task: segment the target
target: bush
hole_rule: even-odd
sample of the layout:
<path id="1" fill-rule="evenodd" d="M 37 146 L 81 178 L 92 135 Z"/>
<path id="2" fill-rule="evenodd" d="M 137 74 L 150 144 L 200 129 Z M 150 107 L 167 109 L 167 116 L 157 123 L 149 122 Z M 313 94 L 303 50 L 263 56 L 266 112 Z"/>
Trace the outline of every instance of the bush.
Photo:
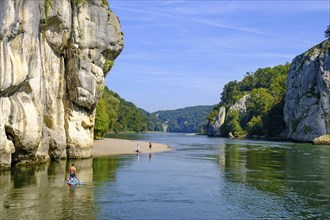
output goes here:
<path id="1" fill-rule="evenodd" d="M 248 123 L 247 130 L 249 135 L 264 135 L 264 132 L 262 120 L 261 116 L 253 116 L 251 120 Z"/>

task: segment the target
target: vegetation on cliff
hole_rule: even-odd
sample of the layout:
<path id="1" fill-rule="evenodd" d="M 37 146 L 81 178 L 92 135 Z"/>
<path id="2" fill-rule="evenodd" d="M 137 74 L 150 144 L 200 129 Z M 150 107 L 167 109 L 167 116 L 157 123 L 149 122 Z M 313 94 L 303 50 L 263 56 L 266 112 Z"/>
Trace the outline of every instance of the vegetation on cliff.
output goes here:
<path id="1" fill-rule="evenodd" d="M 255 72 L 247 72 L 242 81 L 231 81 L 225 85 L 222 93 L 221 94 L 221 101 L 210 113 L 207 117 L 210 126 L 218 112 L 219 106 L 225 106 L 227 114 L 224 124 L 221 127 L 221 136 L 228 136 L 229 132 L 236 136 L 248 135 L 269 136 L 273 137 L 279 135 L 282 130 L 285 126 L 283 114 L 284 99 L 286 88 L 286 78 L 290 65 L 288 63 L 284 65 L 279 65 L 272 68 L 268 67 L 259 69 Z M 248 93 L 250 97 L 249 100 L 246 104 L 246 112 L 242 114 L 242 113 L 230 107 L 234 105 L 240 99 Z"/>

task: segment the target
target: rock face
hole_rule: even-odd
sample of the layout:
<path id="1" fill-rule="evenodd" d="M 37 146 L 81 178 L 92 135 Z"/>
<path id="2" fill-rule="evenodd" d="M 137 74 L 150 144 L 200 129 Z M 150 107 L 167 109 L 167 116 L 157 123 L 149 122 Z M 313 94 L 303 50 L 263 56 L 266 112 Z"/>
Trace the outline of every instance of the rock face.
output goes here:
<path id="1" fill-rule="evenodd" d="M 251 96 L 252 95 L 248 94 L 246 95 L 245 95 L 241 98 L 233 105 L 229 107 L 229 110 L 234 110 L 239 112 L 240 114 L 245 115 L 247 110 L 247 107 L 250 101 Z"/>
<path id="2" fill-rule="evenodd" d="M 104 0 L 2 0 L 0 10 L 0 153 L 0 167 L 6 167 L 18 163 L 30 163 L 41 162 L 62 157 L 77 158 L 92 157 L 93 132 L 95 109 L 96 104 L 104 87 L 104 77 L 111 68 L 114 60 L 120 53 L 123 47 L 123 36 L 118 18 L 113 14 Z"/>
<path id="3" fill-rule="evenodd" d="M 226 110 L 224 106 L 220 107 L 218 116 L 215 118 L 213 122 L 209 122 L 207 128 L 207 135 L 210 136 L 221 136 L 221 126 L 224 124 L 226 116 Z M 245 115 L 246 113 L 247 108 L 248 104 L 250 101 L 250 94 L 246 94 L 248 95 L 245 95 L 241 98 L 234 104 L 228 108 L 228 111 L 233 110 L 238 111 L 240 114 Z"/>
<path id="4" fill-rule="evenodd" d="M 285 98 L 284 115 L 284 119 L 286 123 L 286 128 L 283 137 L 298 141 L 312 141 L 316 138 L 326 134 L 330 134 L 330 40 L 327 40 L 309 50 L 303 54 L 296 57 L 293 61 L 287 77 L 287 89 Z"/>
<path id="5" fill-rule="evenodd" d="M 221 135 L 220 126 L 224 124 L 226 112 L 225 107 L 221 106 L 219 109 L 219 113 L 216 118 L 215 118 L 213 122 L 209 122 L 207 130 L 207 135 L 210 136 L 219 136 Z"/>

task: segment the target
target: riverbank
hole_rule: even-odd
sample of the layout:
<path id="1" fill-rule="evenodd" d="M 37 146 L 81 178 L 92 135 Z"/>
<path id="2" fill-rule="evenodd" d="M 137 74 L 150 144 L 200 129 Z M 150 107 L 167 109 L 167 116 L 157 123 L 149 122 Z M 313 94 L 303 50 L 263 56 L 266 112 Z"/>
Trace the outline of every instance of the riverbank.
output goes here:
<path id="1" fill-rule="evenodd" d="M 153 148 L 149 149 L 149 142 L 138 141 L 134 140 L 128 140 L 109 138 L 105 138 L 103 139 L 94 141 L 93 150 L 93 155 L 94 157 L 103 156 L 118 155 L 129 154 L 136 154 L 137 147 L 139 144 L 140 149 L 140 153 L 151 153 L 162 152 L 172 150 L 170 147 L 164 144 L 156 143 L 151 143 Z"/>

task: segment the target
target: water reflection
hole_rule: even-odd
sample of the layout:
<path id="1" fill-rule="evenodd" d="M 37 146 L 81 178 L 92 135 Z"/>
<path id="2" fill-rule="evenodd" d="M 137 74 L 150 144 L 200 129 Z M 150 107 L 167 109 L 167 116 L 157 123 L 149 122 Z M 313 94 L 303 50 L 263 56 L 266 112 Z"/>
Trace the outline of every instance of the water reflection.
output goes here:
<path id="1" fill-rule="evenodd" d="M 123 166 L 125 164 L 125 160 L 127 160 L 123 157 L 101 157 L 97 158 L 93 158 L 93 170 L 94 171 L 93 176 L 93 180 L 95 184 L 101 184 L 107 182 L 112 182 L 116 180 L 116 169 Z"/>
<path id="2" fill-rule="evenodd" d="M 46 164 L 31 166 L 14 167 L 9 170 L 0 172 L 0 188 L 1 192 L 0 197 L 0 207 L 1 219 L 46 219 L 83 219 L 96 219 L 98 215 L 98 203 L 95 199 L 95 194 L 101 195 L 105 192 L 101 185 L 112 182 L 116 180 L 116 168 L 130 164 L 126 157 L 103 157 L 91 159 L 81 160 L 73 160 L 53 162 Z M 78 185 L 70 188 L 65 182 L 68 177 L 68 172 L 69 168 L 74 161 L 78 179 L 83 182 L 83 185 Z"/>
<path id="3" fill-rule="evenodd" d="M 330 160 L 330 150 L 329 146 L 291 145 L 277 145 L 279 146 L 255 145 L 223 144 L 218 158 L 218 162 L 227 180 L 234 182 L 246 184 L 253 188 L 268 193 L 273 196 L 281 196 L 291 206 L 286 208 L 291 212 L 298 216 L 305 217 L 325 217 L 330 215 Z M 299 205 L 299 209 L 293 210 L 298 207 Z"/>
<path id="4" fill-rule="evenodd" d="M 93 214 L 93 191 L 78 187 L 74 190 L 69 188 L 66 184 L 65 181 L 68 176 L 68 167 L 72 161 L 60 161 L 41 165 L 14 167 L 10 170 L 1 172 L 1 180 L 0 209 L 2 219 L 43 219 L 47 216 L 48 219 L 59 219 L 66 218 L 74 219 L 79 217 L 83 217 L 87 212 L 89 215 Z M 86 183 L 88 189 L 88 185 L 92 180 L 92 159 L 84 160 L 75 161 L 78 172 L 78 177 Z M 80 209 L 83 205 L 84 209 Z"/>
<path id="5" fill-rule="evenodd" d="M 0 174 L 0 207 L 1 219 L 156 219 L 259 219 L 304 219 L 308 218 L 327 219 L 330 214 L 330 147 L 281 143 L 246 141 L 223 139 L 211 139 L 201 136 L 147 134 L 144 139 L 159 142 L 168 143 L 176 149 L 165 153 L 143 154 L 112 157 L 105 157 L 75 161 L 78 177 L 84 184 L 71 189 L 65 182 L 68 176 L 68 169 L 73 161 L 62 161 L 31 167 L 18 167 Z"/>

